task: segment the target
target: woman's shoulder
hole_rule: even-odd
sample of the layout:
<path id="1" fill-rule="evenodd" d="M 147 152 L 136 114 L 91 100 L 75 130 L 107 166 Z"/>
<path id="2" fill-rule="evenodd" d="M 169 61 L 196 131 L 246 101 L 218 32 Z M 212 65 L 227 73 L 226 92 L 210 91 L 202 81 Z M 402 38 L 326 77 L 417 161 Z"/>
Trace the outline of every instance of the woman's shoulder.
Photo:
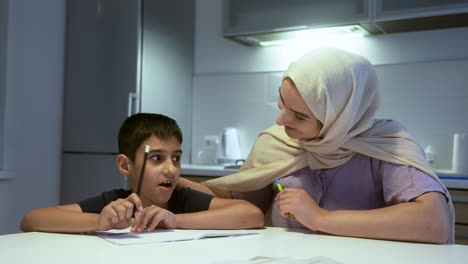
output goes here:
<path id="1" fill-rule="evenodd" d="M 347 173 L 367 173 L 376 177 L 381 177 L 385 174 L 391 174 L 404 172 L 407 173 L 410 167 L 406 165 L 399 164 L 386 161 L 369 156 L 360 153 L 356 153 L 349 161 L 342 166 L 346 168 L 345 170 L 340 168 L 341 171 L 347 171 Z"/>
<path id="2" fill-rule="evenodd" d="M 348 162 L 343 165 L 345 166 L 350 167 L 364 168 L 369 167 L 364 165 L 370 165 L 373 167 L 380 167 L 385 161 L 374 158 L 360 153 L 356 153 Z"/>
<path id="3" fill-rule="evenodd" d="M 366 167 L 362 165 L 366 163 L 372 168 L 373 174 L 377 174 L 381 176 L 388 175 L 393 175 L 392 178 L 395 178 L 395 175 L 406 178 L 409 176 L 426 178 L 426 177 L 433 178 L 429 174 L 415 167 L 409 165 L 396 163 L 382 160 L 372 157 L 361 154 L 357 154 L 349 161 L 347 166 Z"/>

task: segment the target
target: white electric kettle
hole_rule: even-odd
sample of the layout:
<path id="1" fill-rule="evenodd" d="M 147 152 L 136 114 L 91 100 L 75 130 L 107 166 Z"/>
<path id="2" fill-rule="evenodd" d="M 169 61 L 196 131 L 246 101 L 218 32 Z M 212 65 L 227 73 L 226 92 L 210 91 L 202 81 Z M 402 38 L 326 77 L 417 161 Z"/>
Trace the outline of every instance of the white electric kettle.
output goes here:
<path id="1" fill-rule="evenodd" d="M 237 160 L 241 159 L 240 143 L 239 139 L 238 130 L 232 127 L 226 127 L 223 131 L 219 145 L 218 143 L 217 160 L 218 164 L 234 164 Z"/>

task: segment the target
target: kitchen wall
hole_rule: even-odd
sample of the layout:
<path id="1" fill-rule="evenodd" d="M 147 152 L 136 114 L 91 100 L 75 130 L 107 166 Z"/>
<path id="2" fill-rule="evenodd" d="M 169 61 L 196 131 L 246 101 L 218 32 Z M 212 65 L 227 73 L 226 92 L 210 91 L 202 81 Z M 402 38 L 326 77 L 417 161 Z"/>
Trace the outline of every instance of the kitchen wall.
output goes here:
<path id="1" fill-rule="evenodd" d="M 3 139 L 4 141 L 3 132 L 4 115 L 5 103 L 5 87 L 6 81 L 5 77 L 6 73 L 6 45 L 7 41 L 8 11 L 8 1 L 0 1 L 0 171 L 2 170 L 3 164 Z"/>
<path id="2" fill-rule="evenodd" d="M 230 126 L 239 128 L 242 154 L 246 156 L 254 143 L 258 132 L 274 124 L 277 113 L 276 98 L 281 75 L 290 63 L 303 54 L 322 45 L 334 46 L 366 56 L 375 66 L 380 80 L 383 100 L 377 117 L 396 119 L 406 125 L 422 146 L 432 145 L 437 156 L 439 168 L 449 169 L 451 165 L 452 138 L 453 132 L 468 131 L 468 124 L 465 115 L 468 111 L 468 48 L 468 28 L 461 28 L 374 36 L 346 42 L 334 43 L 312 43 L 300 46 L 250 47 L 242 45 L 222 37 L 222 2 L 215 0 L 197 0 L 196 5 L 195 63 L 193 96 L 192 131 L 192 162 L 197 163 L 204 135 L 219 135 L 223 127 Z"/>
<path id="3" fill-rule="evenodd" d="M 7 48 L 5 76 L 4 111 L 4 134 L 3 141 L 4 165 L 0 172 L 0 176 L 9 177 L 0 180 L 0 234 L 19 232 L 19 225 L 21 218 L 26 211 L 36 207 L 58 204 L 61 149 L 62 110 L 65 14 L 65 0 L 10 0 L 8 4 L 8 36 L 5 42 L 0 42 L 0 46 Z"/>

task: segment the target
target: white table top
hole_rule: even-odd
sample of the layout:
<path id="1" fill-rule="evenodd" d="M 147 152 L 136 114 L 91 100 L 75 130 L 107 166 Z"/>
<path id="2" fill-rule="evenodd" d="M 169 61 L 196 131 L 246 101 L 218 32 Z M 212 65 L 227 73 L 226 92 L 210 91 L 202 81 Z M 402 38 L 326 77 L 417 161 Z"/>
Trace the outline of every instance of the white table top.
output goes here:
<path id="1" fill-rule="evenodd" d="M 308 259 L 321 256 L 346 264 L 379 263 L 412 263 L 436 264 L 443 263 L 465 263 L 468 258 L 468 246 L 458 245 L 438 245 L 385 241 L 342 237 L 295 232 L 280 228 L 269 228 L 258 230 L 260 235 L 241 237 L 220 238 L 164 243 L 160 243 L 126 246 L 116 246 L 94 235 L 78 235 L 31 232 L 0 236 L 0 259 L 2 264 L 17 263 L 45 263 L 49 264 L 60 263 L 74 264 L 109 263 L 117 264 L 142 263 L 220 263 L 228 261 L 244 261 L 259 256 L 265 256 L 278 258 L 285 257 L 292 257 L 296 259 Z"/>

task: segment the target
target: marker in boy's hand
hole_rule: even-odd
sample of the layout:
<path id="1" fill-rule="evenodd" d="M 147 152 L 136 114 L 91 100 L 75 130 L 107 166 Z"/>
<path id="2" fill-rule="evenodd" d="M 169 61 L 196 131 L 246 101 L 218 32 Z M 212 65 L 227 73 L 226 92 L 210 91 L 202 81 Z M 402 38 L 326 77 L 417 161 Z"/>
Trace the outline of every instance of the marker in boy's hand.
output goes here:
<path id="1" fill-rule="evenodd" d="M 142 160 L 142 165 L 140 173 L 136 195 L 138 198 L 139 201 L 139 196 L 141 195 L 141 191 L 144 178 L 145 169 L 147 160 L 148 154 L 150 150 L 150 146 L 149 145 L 145 145 L 143 161 Z M 132 216 L 136 216 L 135 215 L 136 210 L 140 211 L 143 210 L 143 207 L 138 207 L 137 209 L 136 205 L 133 211 Z"/>

